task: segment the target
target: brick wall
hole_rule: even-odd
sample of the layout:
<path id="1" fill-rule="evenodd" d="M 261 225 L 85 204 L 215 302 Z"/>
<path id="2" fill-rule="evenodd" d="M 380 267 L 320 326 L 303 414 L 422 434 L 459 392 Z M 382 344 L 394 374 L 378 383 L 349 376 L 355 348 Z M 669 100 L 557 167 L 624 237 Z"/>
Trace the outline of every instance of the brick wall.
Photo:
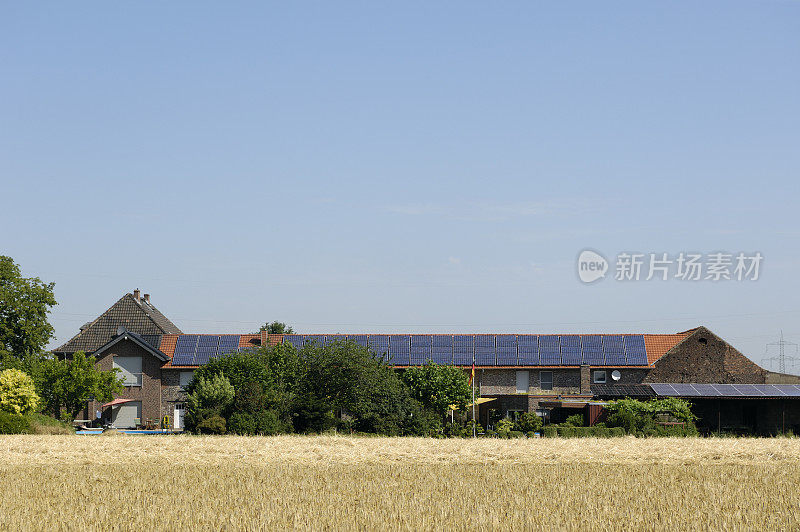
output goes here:
<path id="1" fill-rule="evenodd" d="M 131 340 L 122 340 L 114 345 L 97 358 L 96 366 L 104 371 L 113 369 L 113 356 L 142 356 L 142 386 L 127 386 L 115 398 L 129 399 L 142 402 L 141 417 L 143 424 L 148 418 L 159 422 L 162 416 L 161 397 L 161 361 Z M 101 410 L 101 403 L 94 401 L 89 403 L 88 417 L 94 420 L 96 410 Z M 106 408 L 102 415 L 106 420 L 111 420 L 111 408 Z"/>
<path id="2" fill-rule="evenodd" d="M 180 376 L 181 370 L 175 369 L 163 369 L 161 373 L 162 374 L 161 389 L 162 401 L 161 399 L 162 410 L 161 417 L 168 415 L 172 420 L 174 416 L 174 404 L 180 402 L 185 402 L 186 398 L 186 393 L 180 388 Z"/>
<path id="3" fill-rule="evenodd" d="M 653 368 L 643 381 L 649 383 L 667 382 L 690 383 L 764 383 L 767 372 L 739 352 L 723 340 L 704 327 L 700 327 L 674 347 L 655 363 Z"/>

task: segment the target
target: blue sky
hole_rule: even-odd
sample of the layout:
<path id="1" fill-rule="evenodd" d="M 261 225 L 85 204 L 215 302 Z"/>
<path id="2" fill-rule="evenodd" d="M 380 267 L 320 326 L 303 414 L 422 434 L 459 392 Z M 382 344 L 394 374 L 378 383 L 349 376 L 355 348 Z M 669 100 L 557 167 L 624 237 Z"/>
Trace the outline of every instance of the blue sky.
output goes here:
<path id="1" fill-rule="evenodd" d="M 12 256 L 27 274 L 56 282 L 57 306 L 52 316 L 60 344 L 125 293 L 139 287 L 186 332 L 247 332 L 266 320 L 283 319 L 304 332 L 592 332 L 673 332 L 704 323 L 757 361 L 781 330 L 800 343 L 798 183 L 800 164 L 800 3 L 787 1 L 754 2 L 598 3 L 465 2 L 431 3 L 154 3 L 4 4 L 0 9 L 0 170 L 2 196 L 0 252 Z M 612 258 L 620 252 L 761 252 L 765 259 L 757 282 L 578 282 L 574 259 L 586 247 Z"/>

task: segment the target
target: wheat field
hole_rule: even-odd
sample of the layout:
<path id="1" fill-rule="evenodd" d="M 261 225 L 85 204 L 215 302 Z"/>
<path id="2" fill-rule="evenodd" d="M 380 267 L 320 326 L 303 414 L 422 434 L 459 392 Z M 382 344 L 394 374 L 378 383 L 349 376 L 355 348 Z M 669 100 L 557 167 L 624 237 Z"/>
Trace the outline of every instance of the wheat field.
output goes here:
<path id="1" fill-rule="evenodd" d="M 334 529 L 387 530 L 796 530 L 800 527 L 800 439 L 634 439 L 435 440 L 416 438 L 364 438 L 337 436 L 222 437 L 166 436 L 0 436 L 0 530 L 168 530 L 195 529 L 218 530 Z"/>

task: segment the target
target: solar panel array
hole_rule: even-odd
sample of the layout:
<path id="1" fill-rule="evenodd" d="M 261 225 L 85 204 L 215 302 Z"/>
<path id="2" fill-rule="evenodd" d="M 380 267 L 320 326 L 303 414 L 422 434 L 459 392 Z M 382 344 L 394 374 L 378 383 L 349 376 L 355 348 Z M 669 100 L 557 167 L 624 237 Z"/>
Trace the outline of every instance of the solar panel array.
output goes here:
<path id="1" fill-rule="evenodd" d="M 226 354 L 239 352 L 247 348 L 239 349 L 240 335 L 182 335 L 177 338 L 174 354 L 173 352 L 172 364 L 177 366 L 184 365 L 200 365 L 208 363 L 210 360 Z"/>
<path id="2" fill-rule="evenodd" d="M 440 364 L 470 365 L 474 362 L 481 366 L 549 366 L 589 364 L 603 366 L 648 365 L 643 335 L 497 335 L 489 334 L 467 335 L 377 335 L 367 334 L 345 335 L 308 335 L 292 334 L 283 336 L 283 341 L 299 349 L 306 345 L 324 346 L 338 340 L 349 340 L 370 349 L 379 356 L 396 365 L 420 365 L 430 361 Z M 240 335 L 180 335 L 177 340 L 172 365 L 202 365 L 221 355 L 248 349 L 239 347 Z"/>
<path id="3" fill-rule="evenodd" d="M 682 383 L 652 383 L 651 387 L 658 396 L 683 397 L 694 397 L 711 398 L 716 397 L 737 398 L 765 398 L 800 397 L 800 385 L 746 384 L 704 384 Z"/>
<path id="4" fill-rule="evenodd" d="M 466 335 L 427 334 L 423 335 L 376 335 L 368 334 L 346 335 L 294 335 L 284 335 L 284 341 L 298 348 L 311 343 L 323 346 L 338 340 L 349 340 L 370 348 L 373 352 L 396 365 L 421 365 L 430 360 L 440 364 L 471 365 L 474 361 L 478 366 L 551 366 L 588 364 L 602 366 L 648 365 L 643 335 L 536 335 L 532 334 L 514 335 L 500 335 L 488 334 Z"/>

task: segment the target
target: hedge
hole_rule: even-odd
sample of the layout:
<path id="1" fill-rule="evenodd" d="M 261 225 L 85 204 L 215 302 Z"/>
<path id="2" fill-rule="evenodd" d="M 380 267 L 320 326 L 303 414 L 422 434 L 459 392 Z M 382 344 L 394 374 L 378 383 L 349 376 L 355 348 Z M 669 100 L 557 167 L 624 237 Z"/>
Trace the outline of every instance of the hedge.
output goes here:
<path id="1" fill-rule="evenodd" d="M 559 426 L 561 427 L 547 426 L 543 430 L 543 436 L 552 438 L 555 437 L 572 438 L 579 437 L 590 437 L 603 438 L 620 437 L 626 435 L 624 429 L 617 427 L 611 428 L 599 426 L 581 427 Z"/>
<path id="2" fill-rule="evenodd" d="M 26 417 L 21 415 L 17 415 L 2 411 L 0 411 L 0 434 L 27 434 L 32 432 L 31 421 Z"/>

